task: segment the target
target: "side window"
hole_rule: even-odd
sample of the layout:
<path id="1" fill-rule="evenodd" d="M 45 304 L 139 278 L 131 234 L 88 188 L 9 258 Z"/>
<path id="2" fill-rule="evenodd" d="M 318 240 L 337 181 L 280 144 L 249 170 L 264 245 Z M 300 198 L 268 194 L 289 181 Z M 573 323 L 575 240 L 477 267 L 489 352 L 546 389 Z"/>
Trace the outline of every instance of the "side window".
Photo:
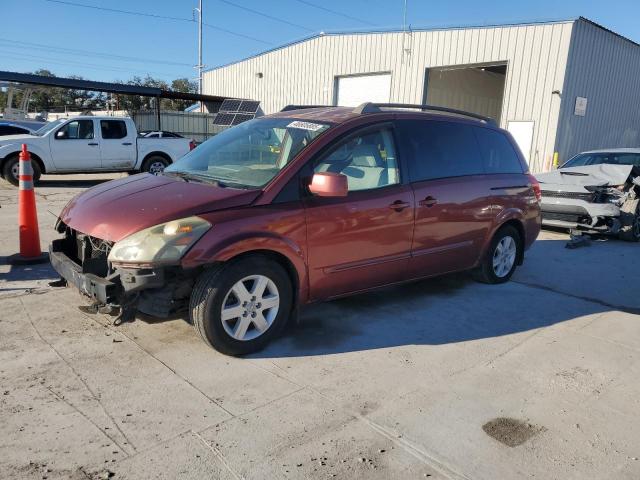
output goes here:
<path id="1" fill-rule="evenodd" d="M 478 145 L 471 126 L 459 123 L 429 120 L 404 120 L 398 122 L 405 148 L 409 157 L 409 175 L 412 182 L 442 178 L 482 174 L 484 171 Z"/>
<path id="2" fill-rule="evenodd" d="M 57 131 L 55 135 L 56 139 L 94 139 L 94 128 L 92 120 L 75 120 L 77 121 L 72 121 L 66 124 Z"/>
<path id="3" fill-rule="evenodd" d="M 485 171 L 490 174 L 509 173 L 523 173 L 523 169 L 520 161 L 511 143 L 503 133 L 491 129 L 474 127 L 483 159 Z"/>
<path id="4" fill-rule="evenodd" d="M 329 172 L 340 173 L 346 176 L 348 180 L 349 191 L 355 191 L 375 189 L 399 183 L 399 177 L 398 162 L 393 141 L 393 137 L 390 129 L 386 128 L 369 132 L 351 138 L 340 144 L 316 163 L 314 172 Z"/>
<path id="5" fill-rule="evenodd" d="M 125 122 L 120 120 L 103 120 L 100 122 L 101 128 L 102 139 L 121 139 L 127 137 L 127 131 Z"/>

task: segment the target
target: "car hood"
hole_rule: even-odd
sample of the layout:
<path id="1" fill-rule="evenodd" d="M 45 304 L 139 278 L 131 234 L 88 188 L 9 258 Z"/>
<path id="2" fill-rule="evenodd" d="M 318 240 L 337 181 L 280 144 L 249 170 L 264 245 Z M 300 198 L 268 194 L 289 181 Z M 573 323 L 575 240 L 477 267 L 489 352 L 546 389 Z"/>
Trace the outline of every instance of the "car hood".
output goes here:
<path id="1" fill-rule="evenodd" d="M 222 209 L 242 206 L 250 204 L 261 194 L 261 190 L 245 190 L 219 187 L 215 185 L 184 181 L 178 178 L 160 175 L 141 174 L 100 184 L 77 195 L 65 206 L 60 215 L 60 219 L 68 226 L 80 232 L 108 241 L 118 241 L 135 232 L 164 222 Z"/>
<path id="2" fill-rule="evenodd" d="M 591 188 L 615 186 L 625 184 L 628 180 L 634 169 L 634 165 L 599 164 L 587 166 L 562 168 L 552 171 L 535 175 L 543 190 L 576 191 L 590 191 L 587 187 Z"/>
<path id="3" fill-rule="evenodd" d="M 31 140 L 35 138 L 41 138 L 37 136 L 29 134 L 20 134 L 16 135 L 8 135 L 0 136 L 0 144 L 4 145 L 5 144 L 18 143 L 22 141 L 26 141 Z"/>

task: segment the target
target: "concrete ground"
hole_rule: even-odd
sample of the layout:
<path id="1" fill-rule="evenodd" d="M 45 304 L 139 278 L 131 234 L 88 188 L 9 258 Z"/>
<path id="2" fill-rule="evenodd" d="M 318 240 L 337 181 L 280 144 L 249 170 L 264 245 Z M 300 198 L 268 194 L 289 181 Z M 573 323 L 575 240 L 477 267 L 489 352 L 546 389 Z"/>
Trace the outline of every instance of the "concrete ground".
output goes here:
<path id="1" fill-rule="evenodd" d="M 511 282 L 500 286 L 479 285 L 461 274 L 313 306 L 304 311 L 302 323 L 261 353 L 244 359 L 226 357 L 206 347 L 185 320 L 153 321 L 146 319 L 120 327 L 112 327 L 110 316 L 84 314 L 76 306 L 85 303 L 73 289 L 52 289 L 46 284 L 55 278 L 50 266 L 16 267 L 0 264 L 0 478 L 159 478 L 218 479 L 313 478 L 564 479 L 640 479 L 640 329 L 640 246 L 614 241 L 600 241 L 576 250 L 565 249 L 566 235 L 544 231 Z M 42 246 L 52 239 L 55 216 L 75 193 L 95 183 L 84 177 L 49 177 L 37 191 Z M 17 252 L 17 190 L 0 181 L 0 256 Z"/>

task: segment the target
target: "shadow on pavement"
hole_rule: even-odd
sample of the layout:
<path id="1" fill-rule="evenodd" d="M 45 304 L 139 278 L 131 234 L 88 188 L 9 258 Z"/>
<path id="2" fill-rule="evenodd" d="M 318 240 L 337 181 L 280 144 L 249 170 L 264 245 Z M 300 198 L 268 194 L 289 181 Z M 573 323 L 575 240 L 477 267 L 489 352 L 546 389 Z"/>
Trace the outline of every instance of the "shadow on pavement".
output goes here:
<path id="1" fill-rule="evenodd" d="M 45 180 L 40 180 L 36 185 L 37 188 L 89 188 L 108 181 L 113 179 L 65 179 L 62 177 L 58 180 L 53 180 L 49 179 Z"/>
<path id="2" fill-rule="evenodd" d="M 565 250 L 566 239 L 539 240 L 511 282 L 500 285 L 476 284 L 467 273 L 455 274 L 376 291 L 339 300 L 308 306 L 301 315 L 300 324 L 288 328 L 286 334 L 252 357 L 262 358 L 323 355 L 415 344 L 434 345 L 463 342 L 524 332 L 607 311 L 623 311 L 633 314 L 640 314 L 630 298 L 621 307 L 617 297 L 599 297 L 595 272 L 603 271 L 591 261 L 605 262 L 605 258 L 627 268 L 639 268 L 637 257 L 638 249 L 622 242 L 602 242 L 580 250 Z M 612 268 L 599 275 L 610 289 L 623 288 L 629 277 L 623 272 Z M 629 255 L 633 255 L 631 267 L 627 264 Z"/>
<path id="3" fill-rule="evenodd" d="M 57 279 L 59 276 L 52 267 L 50 263 L 45 263 L 32 265 L 8 265 L 8 257 L 4 256 L 0 256 L 0 265 L 10 267 L 8 272 L 4 273 L 0 273 L 0 281 L 5 282 L 11 282 L 30 281 L 52 279 Z M 5 288 L 0 288 L 0 290 L 9 290 Z"/>

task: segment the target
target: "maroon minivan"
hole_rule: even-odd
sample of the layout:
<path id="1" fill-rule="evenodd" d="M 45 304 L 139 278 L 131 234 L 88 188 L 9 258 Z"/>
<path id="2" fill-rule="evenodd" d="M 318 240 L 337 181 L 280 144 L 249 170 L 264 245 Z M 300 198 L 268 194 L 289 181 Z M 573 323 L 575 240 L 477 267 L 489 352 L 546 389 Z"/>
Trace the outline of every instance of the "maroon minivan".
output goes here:
<path id="1" fill-rule="evenodd" d="M 428 105 L 364 104 L 355 108 L 289 106 L 279 113 L 248 121 L 215 136 L 157 175 L 141 174 L 101 184 L 76 196 L 62 211 L 56 227 L 62 236 L 50 245 L 50 261 L 62 277 L 60 284 L 71 283 L 92 299 L 94 311 L 119 313 L 115 323 L 133 319 L 137 311 L 162 318 L 187 309 L 195 327 L 205 341 L 224 354 L 244 354 L 262 349 L 304 305 L 389 285 L 469 269 L 480 282 L 501 283 L 509 279 L 540 231 L 540 191 L 512 137 L 489 119 L 473 114 Z"/>

